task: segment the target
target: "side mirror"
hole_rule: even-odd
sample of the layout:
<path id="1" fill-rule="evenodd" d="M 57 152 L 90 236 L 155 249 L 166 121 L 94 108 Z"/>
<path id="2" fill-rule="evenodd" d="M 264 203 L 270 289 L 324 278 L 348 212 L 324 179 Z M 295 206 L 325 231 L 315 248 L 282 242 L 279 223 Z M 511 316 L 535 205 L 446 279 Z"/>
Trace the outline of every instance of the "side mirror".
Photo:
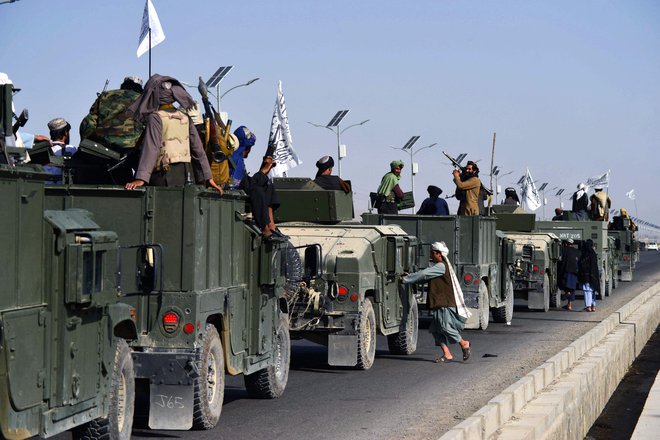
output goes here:
<path id="1" fill-rule="evenodd" d="M 322 260 L 322 252 L 320 244 L 315 244 L 306 247 L 304 253 L 304 267 L 305 279 L 312 279 L 319 278 L 323 275 Z"/>

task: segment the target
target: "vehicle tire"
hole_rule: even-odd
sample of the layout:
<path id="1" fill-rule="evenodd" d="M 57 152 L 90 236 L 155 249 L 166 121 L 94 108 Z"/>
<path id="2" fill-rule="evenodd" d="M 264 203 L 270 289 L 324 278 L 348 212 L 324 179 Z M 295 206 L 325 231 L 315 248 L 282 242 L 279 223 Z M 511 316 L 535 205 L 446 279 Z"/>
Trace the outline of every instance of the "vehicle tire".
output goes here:
<path id="1" fill-rule="evenodd" d="M 299 285 L 304 276 L 304 269 L 302 261 L 297 249 L 294 248 L 291 242 L 287 242 L 282 248 L 281 253 L 281 267 L 283 268 L 285 277 L 285 283 L 284 287 L 286 298 L 291 298 L 296 294 L 299 289 Z"/>
<path id="2" fill-rule="evenodd" d="M 489 324 L 490 311 L 489 302 L 489 291 L 486 282 L 482 280 L 479 286 L 479 307 L 478 311 L 479 317 L 479 328 L 482 330 L 486 330 Z"/>
<path id="3" fill-rule="evenodd" d="M 600 286 L 596 295 L 596 298 L 600 300 L 604 300 L 605 296 L 605 293 L 606 283 L 603 276 L 602 278 L 601 276 Z"/>
<path id="4" fill-rule="evenodd" d="M 557 287 L 556 286 L 554 292 L 550 292 L 549 299 L 549 306 L 553 308 L 557 308 L 561 307 L 561 290 Z M 548 287 L 550 290 L 549 278 L 548 276 L 547 281 L 548 279 Z M 546 276 L 547 278 L 547 274 L 546 272 Z"/>
<path id="5" fill-rule="evenodd" d="M 273 364 L 267 367 L 249 375 L 244 375 L 244 381 L 248 394 L 251 398 L 272 399 L 280 397 L 284 392 L 287 384 L 290 365 L 291 349 L 291 344 L 288 319 L 282 315 L 278 325 L 274 343 Z"/>
<path id="6" fill-rule="evenodd" d="M 112 375 L 110 402 L 108 413 L 108 418 L 100 418 L 75 428 L 72 433 L 74 439 L 81 440 L 130 440 L 132 430 L 135 393 L 135 374 L 131 351 L 126 341 L 120 339 L 117 343 Z"/>
<path id="7" fill-rule="evenodd" d="M 514 297 L 513 284 L 510 275 L 507 274 L 505 284 L 504 301 L 504 305 L 496 308 L 492 308 L 493 321 L 497 323 L 511 323 L 513 315 L 514 307 Z"/>
<path id="8" fill-rule="evenodd" d="M 388 335 L 388 347 L 391 354 L 410 355 L 416 351 L 418 336 L 418 327 L 419 315 L 417 302 L 414 296 L 411 299 L 411 305 L 406 317 L 403 330 L 397 333 Z"/>
<path id="9" fill-rule="evenodd" d="M 542 310 L 544 312 L 548 312 L 550 307 L 550 284 L 548 275 L 544 273 L 543 290 L 543 302 L 544 306 Z"/>
<path id="10" fill-rule="evenodd" d="M 371 300 L 369 298 L 365 298 L 360 316 L 358 332 L 358 348 L 356 369 L 365 370 L 370 369 L 373 365 L 375 357 L 376 343 L 376 325 L 375 314 Z"/>
<path id="11" fill-rule="evenodd" d="M 607 282 L 606 280 L 605 286 L 604 293 L 606 297 L 609 297 L 611 294 L 611 287 L 610 280 L 608 280 Z"/>
<path id="12" fill-rule="evenodd" d="M 617 270 L 613 270 L 612 281 L 612 288 L 615 289 L 618 287 L 618 272 Z"/>
<path id="13" fill-rule="evenodd" d="M 216 426 L 219 420 L 222 409 L 224 398 L 225 372 L 225 364 L 223 347 L 217 330 L 213 324 L 207 324 L 202 339 L 201 344 L 196 353 L 196 361 L 200 375 L 193 382 L 194 390 L 193 429 L 208 430 Z"/>

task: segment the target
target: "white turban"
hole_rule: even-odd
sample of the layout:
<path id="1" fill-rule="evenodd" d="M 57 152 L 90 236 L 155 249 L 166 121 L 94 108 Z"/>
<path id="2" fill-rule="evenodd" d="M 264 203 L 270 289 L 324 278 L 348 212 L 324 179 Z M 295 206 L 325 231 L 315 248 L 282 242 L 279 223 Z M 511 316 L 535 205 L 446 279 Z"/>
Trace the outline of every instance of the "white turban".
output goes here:
<path id="1" fill-rule="evenodd" d="M 445 257 L 447 257 L 449 250 L 445 242 L 441 241 L 442 242 L 435 242 L 431 244 L 431 250 L 434 251 L 439 251 Z"/>

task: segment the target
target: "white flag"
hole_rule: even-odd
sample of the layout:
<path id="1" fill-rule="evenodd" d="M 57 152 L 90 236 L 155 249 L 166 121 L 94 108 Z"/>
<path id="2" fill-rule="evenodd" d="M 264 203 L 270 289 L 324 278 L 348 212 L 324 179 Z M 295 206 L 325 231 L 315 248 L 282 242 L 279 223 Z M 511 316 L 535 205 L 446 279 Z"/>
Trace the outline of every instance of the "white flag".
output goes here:
<path id="1" fill-rule="evenodd" d="M 636 195 L 635 194 L 634 189 L 632 189 L 626 193 L 626 195 L 629 199 L 634 200 L 635 200 Z"/>
<path id="2" fill-rule="evenodd" d="M 592 177 L 589 178 L 586 183 L 586 186 L 591 187 L 603 186 L 604 187 L 609 187 L 609 176 L 610 170 L 607 171 L 607 172 L 601 175 Z"/>
<path id="3" fill-rule="evenodd" d="M 522 183 L 522 202 L 527 209 L 534 211 L 542 206 L 541 198 L 537 190 L 534 182 L 528 169 L 527 170 L 525 177 Z"/>
<path id="4" fill-rule="evenodd" d="M 269 140 L 269 145 L 272 141 L 276 143 L 276 148 L 273 157 L 277 164 L 268 174 L 272 177 L 281 177 L 290 169 L 303 163 L 298 157 L 292 146 L 292 139 L 286 109 L 285 100 L 282 91 L 282 84 L 279 80 L 278 87 L 278 93 L 271 125 Z"/>
<path id="5" fill-rule="evenodd" d="M 149 44 L 149 40 L 151 40 L 151 49 L 163 41 L 164 41 L 165 37 L 156 11 L 151 1 L 152 0 L 147 0 L 145 4 L 139 41 L 139 45 L 137 51 L 137 57 L 139 58 L 150 49 Z M 149 38 L 149 31 L 151 31 L 151 38 Z"/>

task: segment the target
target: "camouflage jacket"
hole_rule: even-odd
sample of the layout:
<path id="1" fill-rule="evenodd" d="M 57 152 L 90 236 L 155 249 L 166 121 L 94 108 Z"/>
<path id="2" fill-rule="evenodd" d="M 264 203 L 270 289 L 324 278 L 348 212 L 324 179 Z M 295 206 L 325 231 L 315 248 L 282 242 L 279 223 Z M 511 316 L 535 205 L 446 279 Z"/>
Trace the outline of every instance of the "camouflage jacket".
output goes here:
<path id="1" fill-rule="evenodd" d="M 140 97 L 139 93 L 129 90 L 118 89 L 104 92 L 100 95 L 91 107 L 89 113 L 82 121 L 80 127 L 80 139 L 90 139 L 114 150 L 119 150 L 137 147 L 144 130 L 144 123 L 137 120 L 127 112 L 128 107 Z"/>

